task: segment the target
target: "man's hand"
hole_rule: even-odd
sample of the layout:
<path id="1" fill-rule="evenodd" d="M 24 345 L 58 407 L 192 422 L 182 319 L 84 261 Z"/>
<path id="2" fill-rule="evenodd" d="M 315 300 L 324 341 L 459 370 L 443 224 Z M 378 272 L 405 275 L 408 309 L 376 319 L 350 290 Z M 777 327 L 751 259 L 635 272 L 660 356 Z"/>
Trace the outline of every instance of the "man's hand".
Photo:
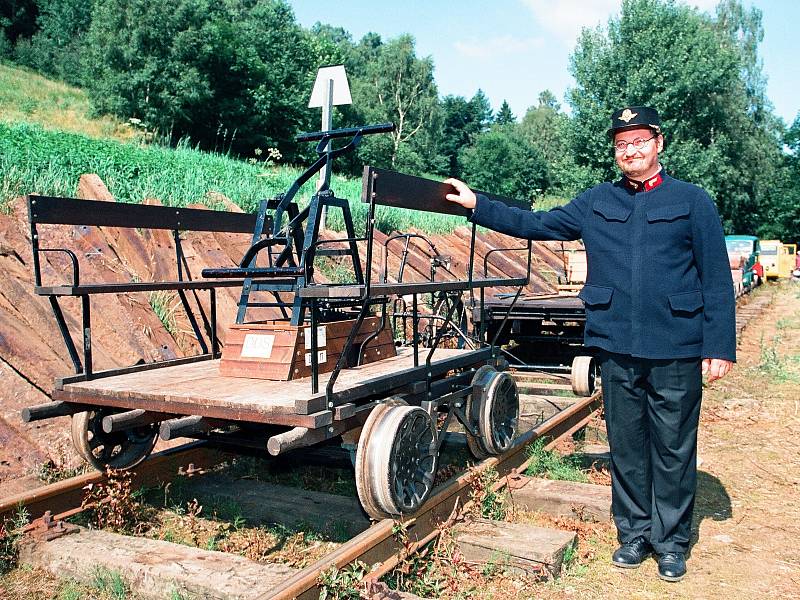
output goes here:
<path id="1" fill-rule="evenodd" d="M 448 184 L 455 188 L 458 193 L 456 194 L 451 193 L 446 195 L 446 199 L 459 204 L 468 209 L 474 209 L 477 201 L 475 194 L 471 190 L 464 182 L 453 178 L 449 178 L 442 183 Z"/>
<path id="2" fill-rule="evenodd" d="M 707 382 L 710 383 L 725 376 L 731 369 L 733 365 L 732 361 L 721 359 L 704 358 L 702 362 L 702 375 L 708 374 Z"/>

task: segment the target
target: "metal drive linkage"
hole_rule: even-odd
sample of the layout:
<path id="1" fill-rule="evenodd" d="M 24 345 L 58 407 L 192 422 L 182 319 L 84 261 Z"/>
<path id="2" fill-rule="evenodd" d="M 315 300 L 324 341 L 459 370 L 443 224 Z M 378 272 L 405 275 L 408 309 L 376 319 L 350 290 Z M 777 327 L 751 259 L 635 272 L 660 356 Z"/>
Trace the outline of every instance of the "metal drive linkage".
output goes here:
<path id="1" fill-rule="evenodd" d="M 314 257 L 318 255 L 347 255 L 352 260 L 355 284 L 363 284 L 364 279 L 358 254 L 357 241 L 364 241 L 365 237 L 356 237 L 348 201 L 336 197 L 330 189 L 330 167 L 335 159 L 356 149 L 365 135 L 389 132 L 394 129 L 393 123 L 306 133 L 297 136 L 298 141 L 318 141 L 316 149 L 318 157 L 289 187 L 285 193 L 280 194 L 270 201 L 261 203 L 251 245 L 237 268 L 203 269 L 203 277 L 245 277 L 236 322 L 244 323 L 248 307 L 278 306 L 293 325 L 301 325 L 306 319 L 306 310 L 310 309 L 314 301 L 304 300 L 297 292 L 313 280 Z M 319 234 L 322 215 L 326 207 L 339 208 L 342 212 L 347 237 L 335 240 L 319 241 Z M 304 184 L 324 168 L 325 179 L 306 207 L 300 210 L 294 199 Z M 250 293 L 263 291 L 272 293 L 276 301 L 269 303 L 250 303 Z M 335 242 L 347 243 L 347 250 L 318 250 L 318 245 Z M 336 149 L 329 146 L 330 140 L 350 137 L 349 142 Z M 281 301 L 278 292 L 295 292 L 292 301 Z M 267 255 L 268 266 L 258 266 L 255 261 L 263 253 Z M 266 210 L 272 210 L 272 215 L 266 216 Z"/>

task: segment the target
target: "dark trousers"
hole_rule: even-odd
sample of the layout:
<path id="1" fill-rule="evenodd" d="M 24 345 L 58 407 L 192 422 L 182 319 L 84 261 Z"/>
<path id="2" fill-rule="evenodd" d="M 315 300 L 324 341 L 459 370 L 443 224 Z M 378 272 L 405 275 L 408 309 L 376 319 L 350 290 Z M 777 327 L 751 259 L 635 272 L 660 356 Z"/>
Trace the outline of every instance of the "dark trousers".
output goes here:
<path id="1" fill-rule="evenodd" d="M 696 484 L 697 435 L 702 387 L 700 359 L 654 360 L 604 352 L 599 354 L 606 421 L 611 455 L 612 511 L 620 542 L 626 543 L 641 535 L 649 540 L 657 553 L 688 551 Z"/>

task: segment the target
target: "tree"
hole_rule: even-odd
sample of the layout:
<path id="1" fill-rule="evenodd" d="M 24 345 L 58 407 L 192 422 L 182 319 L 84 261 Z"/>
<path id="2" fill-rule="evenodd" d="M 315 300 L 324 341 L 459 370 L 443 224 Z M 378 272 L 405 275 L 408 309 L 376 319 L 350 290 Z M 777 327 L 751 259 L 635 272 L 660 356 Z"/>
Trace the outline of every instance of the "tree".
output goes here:
<path id="1" fill-rule="evenodd" d="M 610 20 L 606 29 L 583 30 L 571 59 L 571 70 L 577 82 L 569 97 L 574 118 L 569 141 L 578 166 L 585 171 L 585 186 L 614 177 L 613 160 L 606 134 L 612 110 L 628 105 L 646 104 L 658 107 L 666 135 L 665 164 L 672 174 L 704 186 L 715 199 L 728 231 L 753 233 L 760 219 L 765 183 L 774 173 L 773 165 L 779 163 L 777 131 L 772 127 L 754 52 L 760 37 L 760 12 L 756 9 L 744 10 L 737 0 L 724 1 L 717 19 L 670 0 L 623 0 L 620 17 Z"/>
<path id="2" fill-rule="evenodd" d="M 441 122 L 439 111 L 438 94 L 433 75 L 433 62 L 430 57 L 416 58 L 414 39 L 409 35 L 403 35 L 384 44 L 377 34 L 367 34 L 355 48 L 349 64 L 350 70 L 354 75 L 351 87 L 354 103 L 365 118 L 373 122 L 393 122 L 396 130 L 389 136 L 374 136 L 367 140 L 363 154 L 373 159 L 374 163 L 384 162 L 393 168 L 405 166 L 414 170 L 425 169 L 436 164 L 438 157 L 430 156 L 430 144 L 423 143 L 424 137 L 432 135 L 432 129 Z"/>
<path id="3" fill-rule="evenodd" d="M 768 239 L 779 239 L 787 243 L 800 243 L 800 114 L 798 114 L 792 125 L 785 133 L 782 140 L 788 151 L 783 157 L 782 166 L 778 171 L 778 176 L 773 180 L 773 184 L 768 190 L 769 201 L 757 233 L 760 237 Z"/>
<path id="4" fill-rule="evenodd" d="M 545 90 L 539 94 L 537 106 L 529 108 L 520 124 L 520 133 L 526 142 L 534 148 L 543 158 L 547 166 L 547 175 L 544 190 L 549 192 L 554 191 L 567 195 L 574 195 L 578 190 L 577 167 L 570 151 L 568 137 L 570 121 L 568 116 L 560 111 L 560 106 L 551 91 Z"/>
<path id="5" fill-rule="evenodd" d="M 516 122 L 516 118 L 513 114 L 506 100 L 504 100 L 496 116 L 495 117 L 494 122 L 500 125 L 511 124 Z"/>
<path id="6" fill-rule="evenodd" d="M 440 152 L 446 159 L 445 174 L 458 177 L 462 174 L 458 158 L 461 150 L 471 144 L 480 133 L 487 130 L 491 122 L 492 111 L 488 99 L 480 88 L 469 102 L 465 97 L 448 95 L 442 100 L 443 128 L 440 146 Z"/>
<path id="7" fill-rule="evenodd" d="M 0 35 L 11 45 L 15 44 L 19 39 L 23 39 L 30 38 L 35 32 L 37 27 L 36 24 L 38 13 L 38 3 L 34 0 L 7 0 L 0 4 Z"/>
<path id="8" fill-rule="evenodd" d="M 458 163 L 458 154 L 461 148 L 469 144 L 469 135 L 467 130 L 471 122 L 471 115 L 468 101 L 462 96 L 448 95 L 442 99 L 443 127 L 441 147 L 441 151 L 447 162 L 447 172 L 456 177 L 460 175 L 460 171 Z"/>
<path id="9" fill-rule="evenodd" d="M 82 56 L 85 45 L 85 35 L 90 26 L 93 6 L 91 2 L 78 2 L 74 0 L 40 0 L 37 22 L 38 30 L 29 41 L 17 43 L 17 62 L 28 66 L 46 75 L 60 79 L 74 85 L 82 85 L 84 81 L 84 74 L 82 62 Z"/>
<path id="10" fill-rule="evenodd" d="M 471 185 L 484 191 L 509 197 L 532 199 L 541 193 L 547 182 L 547 165 L 537 150 L 527 143 L 520 134 L 517 126 L 511 125 L 496 125 L 489 130 L 477 136 L 473 145 L 463 149 L 459 158 L 462 168 L 463 178 Z"/>
<path id="11" fill-rule="evenodd" d="M 493 122 L 491 104 L 482 89 L 478 89 L 474 95 L 470 100 L 468 106 L 469 119 L 466 128 L 467 135 L 470 139 L 474 139 L 477 135 L 488 130 Z"/>
<path id="12" fill-rule="evenodd" d="M 140 119 L 174 141 L 185 136 L 204 148 L 248 154 L 255 148 L 278 147 L 290 161 L 298 150 L 293 140 L 295 132 L 309 126 L 311 113 L 305 107 L 315 72 L 316 60 L 307 35 L 295 22 L 293 13 L 284 0 L 229 0 L 219 3 L 208 0 L 179 0 L 168 4 L 154 0 L 98 0 L 87 39 L 89 48 L 87 59 L 95 75 L 90 81 L 91 99 L 97 110 Z"/>

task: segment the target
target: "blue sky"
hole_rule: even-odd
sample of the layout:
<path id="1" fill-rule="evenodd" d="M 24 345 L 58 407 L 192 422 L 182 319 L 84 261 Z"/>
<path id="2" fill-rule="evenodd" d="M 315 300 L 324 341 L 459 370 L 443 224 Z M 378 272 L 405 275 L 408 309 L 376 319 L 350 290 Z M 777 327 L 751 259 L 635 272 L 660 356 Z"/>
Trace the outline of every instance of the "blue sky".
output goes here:
<path id="1" fill-rule="evenodd" d="M 401 2 L 384 2 L 373 0 L 289 0 L 299 23 L 308 28 L 317 21 L 343 27 L 352 34 L 355 42 L 371 30 L 390 40 L 403 32 L 415 36 L 417 56 L 431 56 L 435 64 L 435 76 L 440 95 L 455 94 L 470 98 L 478 88 L 483 89 L 495 110 L 507 99 L 515 116 L 521 117 L 543 89 L 550 89 L 568 110 L 563 93 L 575 83 L 568 71 L 568 60 L 581 27 L 605 25 L 609 17 L 619 13 L 620 0 L 405 0 Z M 777 115 L 790 125 L 800 110 L 800 37 L 796 31 L 800 19 L 800 3 L 795 0 L 745 0 L 745 6 L 757 6 L 763 13 L 764 39 L 759 48 L 764 72 L 768 78 L 767 93 Z M 693 0 L 685 3 L 713 13 L 717 0 Z"/>

